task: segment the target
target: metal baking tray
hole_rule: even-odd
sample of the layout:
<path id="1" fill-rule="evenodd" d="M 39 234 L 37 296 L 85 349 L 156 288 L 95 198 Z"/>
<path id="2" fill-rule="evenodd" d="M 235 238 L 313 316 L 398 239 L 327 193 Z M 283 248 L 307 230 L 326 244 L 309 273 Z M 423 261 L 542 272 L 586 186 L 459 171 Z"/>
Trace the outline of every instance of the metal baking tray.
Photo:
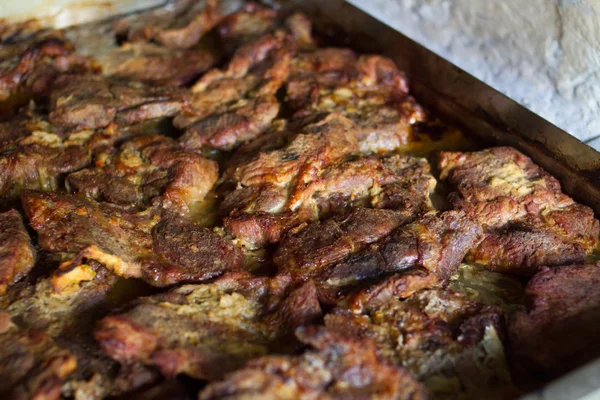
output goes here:
<path id="1" fill-rule="evenodd" d="M 489 145 L 509 145 L 519 149 L 560 180 L 565 192 L 582 203 L 591 207 L 600 215 L 600 153 L 434 53 L 344 0 L 262 0 L 263 4 L 279 8 L 301 10 L 309 16 L 319 30 L 339 39 L 339 44 L 362 52 L 383 54 L 393 59 L 408 77 L 412 94 L 424 106 Z M 83 2 L 76 0 L 63 0 L 64 6 L 61 10 L 42 8 L 36 9 L 45 25 L 57 28 L 114 16 L 151 7 L 164 5 L 168 0 L 146 0 L 137 2 L 129 0 L 87 0 Z M 538 390 L 523 397 L 522 400 L 549 400 L 568 399 L 581 400 L 600 399 L 600 358 L 573 371 Z M 241 0 L 222 0 L 224 11 L 232 11 L 239 7 Z M 103 13 L 97 13 L 98 5 L 110 3 Z M 11 15 L 2 15 L 4 10 L 0 6 L 0 18 L 11 20 Z M 15 5 L 20 0 L 2 0 Z M 28 17 L 35 17 L 29 12 Z"/>

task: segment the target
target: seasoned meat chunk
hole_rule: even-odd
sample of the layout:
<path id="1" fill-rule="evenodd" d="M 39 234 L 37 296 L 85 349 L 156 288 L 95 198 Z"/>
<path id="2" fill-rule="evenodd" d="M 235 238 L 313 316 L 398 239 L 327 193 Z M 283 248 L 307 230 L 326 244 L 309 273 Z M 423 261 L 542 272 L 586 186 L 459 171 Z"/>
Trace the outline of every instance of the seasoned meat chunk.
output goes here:
<path id="1" fill-rule="evenodd" d="M 424 112 L 408 94 L 408 87 L 405 77 L 397 68 L 393 61 L 382 56 L 366 55 L 358 57 L 348 49 L 326 48 L 298 54 L 292 61 L 290 76 L 286 84 L 287 101 L 291 109 L 296 111 L 295 118 L 309 118 L 320 113 L 340 112 L 356 123 L 361 152 L 385 152 L 401 148 L 414 139 L 412 124 L 425 119 Z"/>
<path id="2" fill-rule="evenodd" d="M 290 236 L 275 253 L 274 260 L 282 271 L 289 272 L 298 280 L 314 279 L 325 296 L 336 296 L 341 289 L 346 289 L 370 280 L 392 277 L 358 292 L 351 296 L 354 307 L 361 308 L 367 303 L 382 301 L 390 296 L 397 295 L 396 290 L 410 293 L 411 289 L 432 286 L 445 285 L 468 251 L 480 241 L 482 229 L 459 212 L 448 212 L 437 215 L 433 212 L 427 214 L 413 222 L 402 226 L 394 230 L 394 224 L 400 225 L 409 221 L 411 217 L 396 214 L 396 221 L 389 221 L 385 225 L 381 224 L 377 235 L 368 225 L 370 221 L 364 221 L 365 211 L 360 212 L 354 211 L 348 215 L 348 219 L 340 230 L 338 241 L 348 240 L 353 245 L 337 248 L 338 253 L 328 257 L 320 257 L 327 249 L 331 240 L 327 231 L 308 228 L 307 236 L 312 233 L 312 237 L 305 242 L 307 256 L 296 258 L 292 248 L 287 259 L 282 256 L 286 253 L 286 246 L 292 246 L 295 240 L 294 236 Z M 370 211 L 373 223 L 384 216 L 383 210 Z M 343 221 L 341 217 L 334 217 L 334 222 Z M 402 287 L 398 280 L 406 281 Z M 393 211 L 388 211 L 389 220 Z M 407 270 L 412 273 L 403 274 Z"/>
<path id="3" fill-rule="evenodd" d="M 311 347 L 306 353 L 296 356 L 267 356 L 250 361 L 244 368 L 229 375 L 223 381 L 210 384 L 200 393 L 199 400 L 224 399 L 343 399 L 353 398 L 376 399 L 397 399 L 416 400 L 428 398 L 425 389 L 404 370 L 384 364 L 376 356 L 374 345 L 371 341 L 356 341 L 343 334 L 334 333 L 323 328 L 314 326 L 307 328 L 302 328 L 297 331 L 298 340 Z"/>
<path id="4" fill-rule="evenodd" d="M 0 196 L 6 200 L 13 200 L 18 197 L 22 189 L 34 189 L 55 190 L 59 188 L 60 179 L 63 174 L 78 170 L 89 164 L 91 160 L 89 147 L 87 141 L 93 132 L 80 131 L 67 135 L 58 131 L 50 124 L 41 117 L 34 115 L 22 115 L 17 118 L 0 124 L 0 169 Z"/>
<path id="5" fill-rule="evenodd" d="M 152 44 L 144 43 L 127 43 L 100 57 L 98 61 L 102 65 L 104 74 L 118 78 L 139 81 L 152 85 L 169 85 L 182 86 L 191 83 L 215 63 L 215 55 L 208 51 L 191 49 L 187 50 L 173 50 Z"/>
<path id="6" fill-rule="evenodd" d="M 0 396 L 9 399 L 60 399 L 61 387 L 66 377 L 75 370 L 77 363 L 76 359 L 67 351 L 57 346 L 55 342 L 46 334 L 32 329 L 20 329 L 11 321 L 8 313 L 0 310 L 0 372 L 3 378 L 0 384 Z"/>
<path id="7" fill-rule="evenodd" d="M 171 87 L 146 86 L 139 82 L 122 80 L 92 75 L 82 75 L 78 76 L 62 75 L 55 83 L 50 98 L 51 111 L 49 115 L 50 121 L 57 126 L 65 128 L 93 129 L 105 127 L 113 121 L 123 125 L 129 125 L 151 119 L 172 116 L 179 112 L 187 102 L 187 95 L 185 90 Z"/>
<path id="8" fill-rule="evenodd" d="M 599 356 L 600 352 L 600 344 L 597 339 L 600 331 L 600 264 L 595 264 L 584 265 L 564 266 L 553 268 L 542 268 L 529 282 L 525 291 L 527 299 L 527 310 L 518 312 L 511 317 L 509 327 L 510 340 L 514 361 L 514 365 L 519 374 L 535 379 L 555 377 Z"/>
<path id="9" fill-rule="evenodd" d="M 25 229 L 22 219 L 19 213 L 14 209 L 0 214 L 0 296 L 6 292 L 7 287 L 27 275 L 34 266 L 36 253 L 28 233 Z"/>
<path id="10" fill-rule="evenodd" d="M 224 17 L 218 25 L 217 29 L 227 52 L 231 53 L 234 50 L 251 42 L 272 31 L 276 28 L 279 18 L 279 14 L 276 10 L 262 6 L 256 2 L 246 1 L 240 9 Z"/>
<path id="11" fill-rule="evenodd" d="M 432 398 L 512 398 L 518 393 L 513 387 L 506 363 L 502 340 L 503 334 L 503 315 L 499 308 L 471 301 L 459 294 L 448 290 L 420 290 L 404 300 L 394 297 L 373 307 L 368 307 L 370 311 L 357 314 L 345 309 L 338 309 L 325 317 L 325 325 L 330 330 L 353 336 L 358 342 L 368 338 L 375 342 L 378 355 L 391 364 L 404 367 L 422 382 L 429 390 Z"/>
<path id="12" fill-rule="evenodd" d="M 221 19 L 221 11 L 217 0 L 200 1 L 194 0 L 175 0 L 170 2 L 170 6 L 149 11 L 138 15 L 122 18 L 115 23 L 115 31 L 120 36 L 125 36 L 129 41 L 136 42 L 153 40 L 168 48 L 179 49 L 187 49 L 197 44 L 204 34 L 212 29 Z"/>
<path id="13" fill-rule="evenodd" d="M 158 367 L 166 377 L 184 373 L 197 379 L 210 380 L 217 379 L 241 366 L 247 360 L 257 356 L 265 355 L 278 339 L 293 331 L 295 327 L 312 321 L 321 315 L 314 285 L 308 284 L 290 293 L 288 289 L 289 279 L 280 277 L 274 279 L 254 277 L 245 273 L 226 275 L 212 283 L 199 285 L 186 285 L 163 294 L 139 299 L 123 314 L 105 317 L 94 335 L 109 355 L 120 362 L 140 361 Z"/>
<path id="14" fill-rule="evenodd" d="M 115 291 L 118 287 L 116 276 L 98 264 L 90 261 L 90 264 L 83 264 L 63 273 L 39 279 L 37 283 L 10 292 L 10 301 L 6 309 L 17 323 L 28 328 L 41 331 L 49 335 L 58 343 L 77 357 L 77 369 L 67 379 L 62 391 L 65 397 L 86 398 L 103 398 L 110 395 L 114 396 L 132 391 L 157 379 L 157 374 L 139 365 L 122 367 L 103 352 L 93 337 L 93 328 L 97 319 L 103 317 L 115 304 Z"/>
<path id="15" fill-rule="evenodd" d="M 269 243 L 277 243 L 285 231 L 305 221 L 315 220 L 322 216 L 341 212 L 353 205 L 369 205 L 373 207 L 399 209 L 416 213 L 430 208 L 429 196 L 435 184 L 427 160 L 397 155 L 387 158 L 372 157 L 354 158 L 348 157 L 358 150 L 352 122 L 338 114 L 331 114 L 322 121 L 308 126 L 287 145 L 277 150 L 259 153 L 254 159 L 235 168 L 231 176 L 238 184 L 236 189 L 225 198 L 221 206 L 222 211 L 230 216 L 224 219 L 225 228 L 249 247 L 259 247 Z"/>
<path id="16" fill-rule="evenodd" d="M 284 37 L 267 35 L 239 49 L 238 49 L 225 70 L 216 69 L 208 72 L 192 87 L 193 97 L 188 108 L 174 120 L 175 126 L 186 131 L 180 139 L 184 147 L 195 150 L 204 147 L 229 150 L 248 140 L 252 139 L 266 130 L 279 111 L 279 104 L 274 95 L 286 78 L 289 70 L 290 50 Z"/>
<path id="17" fill-rule="evenodd" d="M 191 203 L 203 199 L 218 178 L 218 166 L 216 162 L 184 150 L 173 140 L 165 136 L 148 134 L 137 137 L 123 143 L 116 152 L 97 154 L 95 166 L 69 175 L 66 179 L 67 189 L 74 193 L 82 194 L 91 199 L 127 206 L 149 206 L 152 200 L 161 195 L 163 208 L 171 206 L 183 213 L 188 211 Z"/>
<path id="18" fill-rule="evenodd" d="M 106 203 L 99 203 L 72 195 L 27 191 L 22 194 L 23 205 L 32 227 L 38 232 L 39 246 L 50 252 L 76 254 L 75 258 L 62 264 L 58 273 L 66 272 L 87 260 L 95 260 L 116 274 L 125 277 L 140 278 L 154 286 L 165 286 L 180 282 L 202 281 L 216 277 L 227 271 L 240 269 L 244 261 L 241 250 L 209 229 L 199 226 L 168 211 L 161 212 L 155 206 L 139 213 Z"/>
<path id="19" fill-rule="evenodd" d="M 485 237 L 481 244 L 469 254 L 469 259 L 492 270 L 531 274 L 540 266 L 582 262 L 587 254 L 591 253 L 598 240 L 600 225 L 590 208 L 576 203 L 562 192 L 558 181 L 514 148 L 499 147 L 472 153 L 441 152 L 439 164 L 441 178 L 447 180 L 457 191 L 449 196 L 454 207 L 463 210 L 485 228 Z"/>
<path id="20" fill-rule="evenodd" d="M 0 102 L 11 101 L 11 95 L 34 95 L 45 94 L 56 77 L 63 73 L 76 73 L 94 70 L 94 66 L 90 59 L 73 54 L 73 46 L 55 32 L 44 33 L 40 32 L 23 39 L 4 43 L 0 48 Z M 16 100 L 14 106 L 20 105 Z"/>
<path id="21" fill-rule="evenodd" d="M 411 215 L 400 211 L 362 208 L 356 208 L 347 213 L 338 215 L 323 221 L 318 221 L 308 224 L 304 224 L 286 235 L 273 255 L 273 259 L 279 270 L 289 272 L 294 280 L 301 281 L 313 278 L 330 265 L 341 261 L 350 254 L 357 252 L 389 235 L 396 228 L 411 219 Z"/>

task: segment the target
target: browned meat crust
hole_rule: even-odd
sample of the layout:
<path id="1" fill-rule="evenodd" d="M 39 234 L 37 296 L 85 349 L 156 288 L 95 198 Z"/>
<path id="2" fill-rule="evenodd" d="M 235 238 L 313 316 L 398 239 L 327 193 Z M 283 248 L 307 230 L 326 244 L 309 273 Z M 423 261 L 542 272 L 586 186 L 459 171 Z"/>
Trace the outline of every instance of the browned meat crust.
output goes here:
<path id="1" fill-rule="evenodd" d="M 121 367 L 104 353 L 94 339 L 92 333 L 95 322 L 109 311 L 114 301 L 114 292 L 117 282 L 117 277 L 96 263 L 82 264 L 65 273 L 55 275 L 49 278 L 42 278 L 34 286 L 25 286 L 19 290 L 13 290 L 9 293 L 11 299 L 6 309 L 19 325 L 44 332 L 52 337 L 58 343 L 77 357 L 77 370 L 70 375 L 63 386 L 62 395 L 68 398 L 103 398 L 110 395 L 116 395 L 129 392 L 158 378 L 156 373 L 137 365 Z"/>
<path id="2" fill-rule="evenodd" d="M 100 57 L 99 61 L 103 68 L 103 73 L 118 78 L 139 81 L 155 85 L 170 85 L 181 86 L 191 83 L 215 63 L 215 55 L 208 51 L 191 49 L 187 50 L 173 50 L 147 43 L 128 43 Z"/>
<path id="3" fill-rule="evenodd" d="M 32 399 L 59 399 L 61 392 L 61 387 L 66 377 L 75 370 L 77 364 L 75 358 L 67 351 L 58 347 L 48 335 L 32 329 L 19 329 L 10 319 L 8 313 L 0 311 L 0 373 L 2 377 L 0 384 L 0 394 L 3 398 L 19 400 Z"/>
<path id="4" fill-rule="evenodd" d="M 19 118 L 0 124 L 0 169 L 0 196 L 6 200 L 11 200 L 18 197 L 22 189 L 32 189 L 55 190 L 59 189 L 60 179 L 63 174 L 78 170 L 89 164 L 91 160 L 88 140 L 93 132 L 75 132 L 70 135 L 65 135 L 42 118 L 36 115 L 30 116 L 22 114 Z"/>
<path id="5" fill-rule="evenodd" d="M 372 157 L 350 158 L 358 149 L 353 122 L 335 112 L 317 123 L 306 126 L 289 144 L 277 150 L 258 153 L 253 160 L 237 166 L 232 173 L 232 179 L 237 182 L 237 188 L 223 200 L 220 208 L 227 216 L 224 221 L 225 228 L 249 247 L 259 247 L 269 243 L 278 242 L 284 232 L 302 222 L 315 220 L 322 216 L 341 212 L 352 206 L 366 206 L 401 209 L 413 213 L 430 209 L 429 196 L 435 185 L 427 160 L 397 155 L 387 158 Z"/>
<path id="6" fill-rule="evenodd" d="M 545 379 L 564 373 L 600 355 L 600 344 L 598 340 L 600 327 L 600 264 L 566 266 L 555 268 L 542 268 L 529 282 L 526 288 L 527 304 L 527 311 L 518 312 L 511 318 L 509 326 L 510 341 L 514 364 L 517 375 L 530 378 Z"/>
<path id="7" fill-rule="evenodd" d="M 122 125 L 129 125 L 151 119 L 173 116 L 181 110 L 188 100 L 186 91 L 174 87 L 146 86 L 139 82 L 113 79 L 94 75 L 63 75 L 56 80 L 50 98 L 51 111 L 49 115 L 50 121 L 57 126 L 65 128 L 92 129 L 105 127 L 114 121 Z"/>
<path id="8" fill-rule="evenodd" d="M 277 91 L 287 77 L 290 59 L 290 47 L 283 35 L 267 35 L 237 50 L 229 64 L 225 70 L 211 70 L 200 79 L 192 88 L 193 96 L 190 106 L 174 120 L 175 126 L 186 131 L 180 140 L 185 147 L 191 149 L 206 147 L 229 150 L 248 140 L 252 139 L 266 130 L 279 111 L 279 104 L 275 97 Z"/>
<path id="9" fill-rule="evenodd" d="M 499 147 L 471 153 L 441 152 L 439 164 L 441 178 L 448 181 L 458 190 L 449 197 L 455 208 L 461 209 L 484 226 L 486 231 L 484 241 L 470 253 L 469 259 L 493 270 L 526 273 L 533 273 L 541 265 L 559 265 L 580 262 L 592 251 L 598 240 L 600 225 L 590 208 L 576 203 L 569 197 L 562 193 L 559 182 L 525 156 L 513 148 Z"/>
<path id="10" fill-rule="evenodd" d="M 0 214 L 0 295 L 4 294 L 8 287 L 28 274 L 34 266 L 36 254 L 30 239 L 29 235 L 25 229 L 22 219 L 19 213 L 14 209 Z"/>
<path id="11" fill-rule="evenodd" d="M 319 318 L 321 313 L 314 286 L 310 283 L 288 294 L 289 278 L 279 277 L 274 279 L 253 277 L 244 273 L 227 275 L 209 284 L 183 286 L 167 293 L 139 299 L 125 313 L 104 318 L 101 322 L 95 336 L 109 355 L 120 362 L 140 361 L 147 364 L 157 366 L 163 374 L 171 377 L 183 373 L 198 379 L 212 380 L 220 378 L 226 373 L 234 370 L 253 357 L 265 355 L 277 339 L 293 331 L 296 326 L 305 324 Z"/>
<path id="12" fill-rule="evenodd" d="M 461 397 L 472 398 L 495 398 L 500 399 L 514 397 L 517 393 L 512 384 L 507 368 L 501 339 L 503 335 L 503 315 L 499 308 L 474 302 L 457 293 L 447 290 L 436 289 L 419 291 L 404 300 L 393 296 L 384 302 L 366 306 L 369 312 L 357 313 L 344 309 L 338 309 L 324 318 L 327 329 L 353 336 L 360 341 L 366 338 L 374 340 L 379 355 L 389 363 L 406 368 L 428 388 L 433 398 Z"/>
<path id="13" fill-rule="evenodd" d="M 380 240 L 387 236 L 396 228 L 414 217 L 410 214 L 394 210 L 355 208 L 348 213 L 335 216 L 326 220 L 305 224 L 291 231 L 286 235 L 273 255 L 273 259 L 279 270 L 289 273 L 295 281 L 303 281 L 318 277 L 328 266 L 341 261 L 350 254 L 360 251 L 367 246 Z"/>
<path id="14" fill-rule="evenodd" d="M 154 207 L 141 212 L 135 212 L 105 203 L 98 203 L 72 195 L 27 191 L 22 193 L 23 205 L 32 227 L 38 232 L 39 245 L 47 251 L 76 254 L 75 258 L 62 264 L 60 271 L 67 271 L 87 260 L 97 261 L 116 274 L 125 277 L 140 278 L 154 286 L 165 286 L 180 282 L 202 281 L 216 277 L 225 272 L 241 268 L 243 261 L 241 250 L 209 229 L 200 226 L 166 211 L 162 213 Z"/>
<path id="15" fill-rule="evenodd" d="M 95 70 L 93 63 L 87 58 L 73 54 L 73 46 L 54 32 L 47 34 L 43 33 L 35 34 L 25 40 L 10 44 L 3 44 L 0 49 L 0 101 L 4 102 L 14 95 L 33 95 L 46 94 L 54 79 L 62 73 L 78 73 Z M 17 100 L 14 105 L 19 105 Z"/>
<path id="16" fill-rule="evenodd" d="M 227 51 L 231 51 L 249 43 L 274 30 L 277 25 L 279 14 L 275 9 L 264 7 L 257 3 L 249 1 L 244 3 L 241 9 L 224 17 L 222 21 L 218 24 L 218 32 Z"/>
<path id="17" fill-rule="evenodd" d="M 170 6 L 131 17 L 125 17 L 115 23 L 115 30 L 118 35 L 126 36 L 129 41 L 136 42 L 153 40 L 168 48 L 177 49 L 187 49 L 197 44 L 204 34 L 212 29 L 222 19 L 219 1 L 215 0 L 202 1 L 186 0 L 176 0 L 171 2 Z"/>
<path id="18" fill-rule="evenodd" d="M 216 162 L 184 150 L 172 139 L 157 134 L 149 134 L 136 137 L 123 143 L 118 150 L 96 155 L 95 167 L 86 169 L 70 174 L 66 179 L 67 189 L 73 193 L 78 193 L 97 201 L 104 201 L 125 206 L 146 207 L 159 198 L 163 207 L 172 208 L 182 213 L 189 211 L 189 204 L 203 199 L 218 179 L 218 166 Z"/>
<path id="19" fill-rule="evenodd" d="M 315 279 L 320 289 L 325 292 L 320 295 L 335 298 L 340 290 L 368 281 L 390 277 L 350 296 L 348 300 L 353 308 L 361 309 L 367 305 L 385 301 L 392 296 L 409 295 L 415 290 L 425 287 L 445 285 L 468 251 L 480 241 L 482 232 L 478 225 L 469 220 L 461 212 L 448 212 L 437 215 L 431 212 L 411 223 L 401 226 L 384 237 L 385 231 L 378 237 L 372 237 L 374 231 L 358 230 L 352 232 L 348 230 L 340 236 L 356 241 L 364 240 L 354 248 L 348 248 L 335 257 L 319 260 L 318 255 L 327 248 L 327 235 L 326 231 L 314 232 L 314 239 L 306 242 L 307 246 L 313 244 L 312 251 L 315 257 L 307 259 L 300 272 L 294 268 L 294 253 L 290 254 L 290 262 L 286 263 L 282 261 L 285 248 L 277 249 L 275 261 L 284 272 L 289 270 L 299 279 Z M 357 226 L 362 222 L 362 214 L 355 212 L 348 217 L 357 218 L 355 222 L 347 225 L 348 229 Z M 381 227 L 389 232 L 393 229 L 393 222 L 389 222 L 387 228 Z M 399 218 L 396 223 L 400 224 L 404 221 Z M 402 272 L 411 271 L 407 274 Z"/>
<path id="20" fill-rule="evenodd" d="M 408 94 L 408 86 L 405 78 L 392 60 L 381 56 L 365 55 L 358 57 L 349 49 L 326 48 L 298 54 L 292 61 L 290 77 L 286 84 L 286 99 L 291 109 L 296 110 L 295 118 L 307 118 L 320 113 L 340 112 L 356 123 L 361 152 L 386 152 L 401 148 L 415 138 L 411 128 L 413 124 L 425 118 L 424 112 Z"/>
<path id="21" fill-rule="evenodd" d="M 222 399 L 311 399 L 317 398 L 330 399 L 366 398 L 416 400 L 428 398 L 425 389 L 406 372 L 402 369 L 385 365 L 378 360 L 373 343 L 369 340 L 357 341 L 349 338 L 344 334 L 333 333 L 321 327 L 311 327 L 297 331 L 298 339 L 310 347 L 309 351 L 299 356 L 270 356 L 252 360 L 242 369 L 227 376 L 224 381 L 210 384 L 200 393 L 199 400 Z"/>

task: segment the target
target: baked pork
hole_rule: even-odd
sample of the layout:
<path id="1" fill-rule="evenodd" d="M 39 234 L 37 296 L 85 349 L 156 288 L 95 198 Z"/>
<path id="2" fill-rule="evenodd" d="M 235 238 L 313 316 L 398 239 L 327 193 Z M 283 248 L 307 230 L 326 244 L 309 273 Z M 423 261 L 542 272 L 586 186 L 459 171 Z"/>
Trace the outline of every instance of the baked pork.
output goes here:
<path id="1" fill-rule="evenodd" d="M 408 400 L 418 400 L 427 398 L 427 394 L 423 387 L 408 373 L 402 369 L 384 364 L 377 357 L 373 343 L 368 340 L 358 341 L 341 334 L 331 332 L 322 327 L 310 327 L 297 330 L 298 339 L 310 348 L 300 356 L 267 356 L 250 361 L 245 367 L 227 376 L 223 381 L 210 384 L 199 394 L 199 400 L 226 399 L 335 399 L 362 398 Z"/>
<path id="2" fill-rule="evenodd" d="M 104 152 L 96 155 L 95 166 L 67 175 L 66 186 L 70 192 L 84 195 L 90 199 L 141 209 L 150 206 L 153 200 L 160 202 L 163 207 L 186 213 L 191 203 L 203 200 L 218 178 L 218 166 L 216 162 L 182 149 L 176 141 L 162 135 L 149 134 L 136 137 L 121 144 L 117 150 L 110 148 L 110 152 Z"/>
<path id="3" fill-rule="evenodd" d="M 18 281 L 27 275 L 35 265 L 36 253 L 28 233 L 24 227 L 21 215 L 15 209 L 0 214 L 0 296 L 6 292 L 7 287 Z"/>
<path id="4" fill-rule="evenodd" d="M 310 283 L 290 292 L 289 279 L 283 276 L 274 279 L 251 276 L 245 273 L 224 276 L 209 284 L 185 285 L 166 293 L 139 299 L 124 313 L 104 318 L 95 333 L 96 338 L 111 357 L 123 363 L 138 361 L 158 367 L 163 374 L 170 377 L 183 373 L 197 379 L 214 380 L 240 367 L 249 359 L 266 354 L 277 346 L 277 341 L 292 332 L 295 327 L 309 323 L 320 318 L 321 313 L 314 286 Z"/>
<path id="5" fill-rule="evenodd" d="M 68 271 L 87 260 L 95 260 L 117 275 L 129 278 L 140 278 L 154 286 L 166 286 L 181 282 L 203 281 L 220 275 L 225 272 L 242 268 L 243 254 L 234 244 L 207 228 L 202 227 L 167 210 L 163 211 L 155 206 L 142 211 L 132 211 L 107 203 L 100 203 L 73 195 L 28 191 L 22 194 L 23 205 L 31 225 L 38 233 L 38 243 L 44 250 L 54 253 L 65 253 L 66 257 L 73 257 L 61 265 L 58 274 Z"/>
<path id="6" fill-rule="evenodd" d="M 529 282 L 525 290 L 527 309 L 516 313 L 511 317 L 509 327 L 510 340 L 515 369 L 520 376 L 540 381 L 557 376 L 599 356 L 600 352 L 600 344 L 597 339 L 600 331 L 600 264 L 595 264 L 566 266 L 554 268 L 542 268 Z"/>
<path id="7" fill-rule="evenodd" d="M 50 336 L 32 329 L 21 329 L 12 322 L 8 313 L 0 310 L 0 372 L 3 378 L 0 384 L 0 396 L 7 399 L 23 400 L 30 399 L 38 399 L 59 400 L 61 393 L 61 388 L 66 377 L 74 371 L 77 365 L 75 357 L 69 352 L 57 346 Z"/>
<path id="8" fill-rule="evenodd" d="M 352 336 L 359 341 L 370 339 L 375 342 L 378 355 L 391 364 L 404 367 L 425 385 L 433 398 L 493 398 L 502 399 L 515 396 L 518 392 L 513 387 L 506 363 L 503 345 L 504 331 L 504 318 L 499 308 L 478 303 L 450 290 L 433 289 L 418 291 L 405 299 L 390 297 L 387 301 L 366 305 L 367 311 L 359 313 L 343 308 L 336 309 L 325 317 L 325 324 L 328 329 Z"/>
<path id="9" fill-rule="evenodd" d="M 589 207 L 579 204 L 562 192 L 558 181 L 516 149 L 507 147 L 499 147 L 471 153 L 442 152 L 439 159 L 440 177 L 448 181 L 456 191 L 449 196 L 454 207 L 465 211 L 467 215 L 481 224 L 485 230 L 485 237 L 481 244 L 469 254 L 469 260 L 483 265 L 492 270 L 532 274 L 540 266 L 583 262 L 586 255 L 591 253 L 597 243 L 600 229 L 600 224 Z"/>

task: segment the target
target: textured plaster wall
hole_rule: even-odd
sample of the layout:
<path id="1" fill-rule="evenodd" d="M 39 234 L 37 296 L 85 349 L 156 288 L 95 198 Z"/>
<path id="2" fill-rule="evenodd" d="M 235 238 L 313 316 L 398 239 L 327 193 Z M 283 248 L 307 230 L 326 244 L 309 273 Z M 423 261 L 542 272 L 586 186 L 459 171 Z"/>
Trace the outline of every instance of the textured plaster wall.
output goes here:
<path id="1" fill-rule="evenodd" d="M 355 4 L 479 78 L 568 132 L 585 141 L 600 136 L 600 0 L 349 0 Z M 591 142 L 600 149 L 600 140 Z"/>

